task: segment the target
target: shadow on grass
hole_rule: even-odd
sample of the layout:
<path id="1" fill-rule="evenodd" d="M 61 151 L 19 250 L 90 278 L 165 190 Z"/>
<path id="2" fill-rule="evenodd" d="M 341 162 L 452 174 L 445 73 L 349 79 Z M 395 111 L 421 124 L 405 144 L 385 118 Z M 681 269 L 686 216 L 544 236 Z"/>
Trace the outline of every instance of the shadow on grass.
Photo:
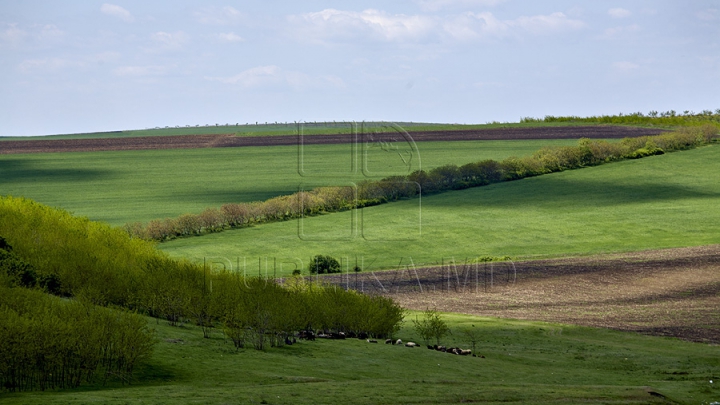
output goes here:
<path id="1" fill-rule="evenodd" d="M 82 168 L 47 168 L 43 166 L 48 161 L 33 159 L 14 159 L 10 160 L 0 160 L 0 183 L 25 183 L 29 181 L 51 181 L 55 182 L 68 181 L 87 181 L 112 178 L 115 173 L 111 170 L 90 169 Z"/>
<path id="2" fill-rule="evenodd" d="M 202 203 L 204 202 L 208 203 L 208 207 L 213 207 L 218 208 L 223 204 L 213 203 L 210 202 L 223 201 L 230 203 L 237 203 L 263 201 L 276 197 L 289 195 L 298 192 L 298 188 L 283 190 L 270 190 L 254 189 L 246 188 L 248 189 L 230 190 L 222 190 L 218 189 L 212 190 L 205 190 L 173 193 L 173 198 L 179 199 L 186 202 Z"/>

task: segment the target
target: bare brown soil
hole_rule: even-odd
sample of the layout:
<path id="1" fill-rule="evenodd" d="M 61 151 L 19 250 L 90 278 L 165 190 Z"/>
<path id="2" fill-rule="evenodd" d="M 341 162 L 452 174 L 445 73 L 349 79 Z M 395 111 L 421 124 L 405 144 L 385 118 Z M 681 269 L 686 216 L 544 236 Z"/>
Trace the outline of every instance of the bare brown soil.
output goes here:
<path id="1" fill-rule="evenodd" d="M 6 141 L 0 142 L 0 154 L 103 151 L 169 149 L 295 145 L 299 143 L 308 144 L 338 144 L 356 142 L 363 142 L 366 136 L 380 137 L 388 140 L 403 141 L 451 141 L 474 140 L 573 139 L 585 138 L 604 139 L 633 137 L 658 134 L 664 131 L 658 129 L 612 126 L 566 126 L 562 127 L 504 128 L 477 130 L 413 132 L 409 134 L 389 133 L 361 134 L 357 136 L 348 134 L 293 136 L 261 136 L 243 137 L 230 134 L 165 136 L 81 139 Z"/>
<path id="2" fill-rule="evenodd" d="M 458 263 L 441 267 L 411 269 L 404 268 L 397 271 L 356 274 L 328 277 L 333 282 L 347 287 L 392 297 L 405 307 L 418 310 L 433 308 L 444 311 L 486 316 L 555 322 L 616 329 L 654 335 L 671 336 L 697 342 L 720 343 L 720 245 L 577 258 L 528 261 L 524 262 L 469 265 Z"/>

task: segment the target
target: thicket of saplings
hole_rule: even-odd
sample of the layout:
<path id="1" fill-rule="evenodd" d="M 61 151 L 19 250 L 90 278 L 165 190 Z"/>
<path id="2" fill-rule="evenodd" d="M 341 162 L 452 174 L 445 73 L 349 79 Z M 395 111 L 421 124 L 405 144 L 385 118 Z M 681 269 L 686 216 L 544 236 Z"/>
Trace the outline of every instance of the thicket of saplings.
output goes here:
<path id="1" fill-rule="evenodd" d="M 608 115 L 584 117 L 574 116 L 553 116 L 549 115 L 542 118 L 538 118 L 526 117 L 521 119 L 521 123 L 537 123 L 541 122 L 548 123 L 575 123 L 629 125 L 662 126 L 666 127 L 689 126 L 701 126 L 709 123 L 711 124 L 720 125 L 720 109 L 716 109 L 714 112 L 710 110 L 704 110 L 699 113 L 687 110 L 680 112 L 673 110 L 663 112 L 651 111 L 646 114 L 639 112 L 628 114 Z"/>
<path id="2" fill-rule="evenodd" d="M 74 388 L 85 382 L 115 380 L 120 379 L 123 383 L 130 382 L 133 371 L 138 362 L 150 356 L 155 339 L 143 317 L 126 311 L 113 310 L 96 306 L 79 300 L 66 300 L 46 294 L 41 291 L 24 288 L 12 288 L 10 278 L 0 272 L 0 382 L 0 390 L 14 391 L 39 390 L 59 388 Z"/>
<path id="3" fill-rule="evenodd" d="M 689 127 L 655 136 L 629 138 L 613 143 L 602 140 L 581 139 L 577 146 L 544 147 L 528 157 L 510 157 L 502 161 L 488 160 L 470 163 L 460 166 L 450 164 L 427 171 L 419 170 L 408 175 L 387 177 L 381 180 L 360 182 L 356 187 L 322 187 L 260 202 L 226 204 L 219 208 L 209 208 L 199 214 L 185 214 L 178 217 L 151 221 L 147 224 L 137 223 L 127 224 L 123 227 L 130 235 L 144 239 L 161 241 L 182 237 L 199 235 L 266 222 L 271 222 L 376 205 L 404 198 L 413 198 L 421 193 L 425 195 L 486 185 L 504 181 L 510 181 L 544 174 L 597 165 L 625 159 L 635 159 L 675 151 L 689 149 L 712 142 L 718 133 L 718 127 L 707 123 L 701 126 Z"/>
<path id="4" fill-rule="evenodd" d="M 0 266 L 3 283 L 0 304 L 0 380 L 4 385 L 0 389 L 17 390 L 72 386 L 96 376 L 117 376 L 129 382 L 135 362 L 149 355 L 152 337 L 144 319 L 125 310 L 167 319 L 173 326 L 190 321 L 202 327 L 205 338 L 216 328 L 225 332 L 238 347 L 264 348 L 284 344 L 291 335 L 302 330 L 366 333 L 378 337 L 390 336 L 397 331 L 405 311 L 390 298 L 370 296 L 332 286 L 317 285 L 297 276 L 280 285 L 273 280 L 244 277 L 238 274 L 211 270 L 187 261 L 177 261 L 156 250 L 154 243 L 130 237 L 122 229 L 72 216 L 68 212 L 48 207 L 25 198 L 0 197 L 0 236 L 4 237 Z"/>

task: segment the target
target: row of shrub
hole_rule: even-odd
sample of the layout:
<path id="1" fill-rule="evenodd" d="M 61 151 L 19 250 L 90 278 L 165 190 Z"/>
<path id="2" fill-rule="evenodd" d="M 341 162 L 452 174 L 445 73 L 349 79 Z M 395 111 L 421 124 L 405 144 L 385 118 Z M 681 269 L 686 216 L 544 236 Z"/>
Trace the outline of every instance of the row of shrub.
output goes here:
<path id="1" fill-rule="evenodd" d="M 502 161 L 486 160 L 458 166 L 453 164 L 437 167 L 428 171 L 418 170 L 408 175 L 388 177 L 378 181 L 370 180 L 361 182 L 355 187 L 322 187 L 285 196 L 276 197 L 263 202 L 225 204 L 219 209 L 210 207 L 200 214 L 185 214 L 178 217 L 151 221 L 147 224 L 135 223 L 124 225 L 125 231 L 132 236 L 143 239 L 162 241 L 179 237 L 192 236 L 263 223 L 314 215 L 324 212 L 331 212 L 370 206 L 405 198 L 473 187 L 606 163 L 617 160 L 638 158 L 691 148 L 711 142 L 718 134 L 718 127 L 708 124 L 698 127 L 689 127 L 660 135 L 626 138 L 617 143 L 600 140 L 581 139 L 577 146 L 544 147 L 529 157 L 510 157 Z"/>
<path id="2" fill-rule="evenodd" d="M 148 328 L 145 318 L 125 311 L 112 310 L 73 300 L 63 300 L 38 291 L 10 286 L 11 280 L 4 274 L 0 274 L 0 389 L 15 391 L 78 387 L 81 383 L 97 380 L 119 379 L 125 383 L 130 381 L 134 369 L 138 362 L 150 356 L 154 342 L 154 336 Z"/>
<path id="3" fill-rule="evenodd" d="M 585 117 L 573 116 L 553 116 L 549 115 L 542 118 L 538 118 L 526 117 L 520 120 L 523 123 L 534 123 L 538 122 L 553 123 L 574 123 L 597 124 L 634 125 L 675 127 L 684 126 L 698 126 L 710 123 L 720 127 L 720 108 L 714 111 L 708 110 L 704 110 L 698 113 L 687 110 L 682 112 L 678 112 L 671 110 L 663 112 L 651 111 L 646 114 L 639 112 L 629 114 L 607 115 Z"/>
<path id="4" fill-rule="evenodd" d="M 138 319 L 122 312 L 94 309 L 91 305 L 117 307 L 168 320 L 173 325 L 190 322 L 200 325 L 207 337 L 213 327 L 224 330 L 238 347 L 252 346 L 258 349 L 281 344 L 292 334 L 306 329 L 366 333 L 378 337 L 391 335 L 398 329 L 403 317 L 404 310 L 391 299 L 363 295 L 336 287 L 315 285 L 297 277 L 280 286 L 274 279 L 250 278 L 227 272 L 219 272 L 182 260 L 174 260 L 156 249 L 154 242 L 132 238 L 122 229 L 76 217 L 63 210 L 54 209 L 24 198 L 0 197 L 0 276 L 4 286 L 15 295 L 42 293 L 27 290 L 32 288 L 72 299 L 60 301 L 52 297 L 38 301 L 37 313 L 0 300 L 0 326 L 14 322 L 28 330 L 22 339 L 0 337 L 4 345 L 0 353 L 26 353 L 24 338 L 42 332 L 41 325 L 71 322 L 64 333 L 44 335 L 43 347 L 60 347 L 64 344 L 75 344 L 75 354 L 96 359 L 97 349 L 67 336 L 74 330 L 78 339 L 85 339 L 83 333 L 94 329 L 75 328 L 73 322 L 93 322 L 106 333 L 122 330 L 122 323 Z M 81 377 L 74 373 L 72 379 L 59 378 L 55 381 L 28 368 L 29 377 L 18 377 L 14 367 L 0 369 L 0 380 L 9 381 L 7 388 L 14 390 L 54 387 L 86 380 L 99 368 L 124 377 L 133 371 L 128 362 L 111 356 L 94 369 L 88 369 L 83 362 Z M 112 342 L 107 350 L 114 350 L 116 338 L 126 341 L 125 335 L 103 335 Z M 137 347 L 136 360 L 144 357 L 145 347 Z M 2 333 L 17 334 L 19 330 L 5 328 Z M 82 307 L 92 321 L 80 317 Z M 113 319 L 119 324 L 113 326 L 107 323 Z"/>

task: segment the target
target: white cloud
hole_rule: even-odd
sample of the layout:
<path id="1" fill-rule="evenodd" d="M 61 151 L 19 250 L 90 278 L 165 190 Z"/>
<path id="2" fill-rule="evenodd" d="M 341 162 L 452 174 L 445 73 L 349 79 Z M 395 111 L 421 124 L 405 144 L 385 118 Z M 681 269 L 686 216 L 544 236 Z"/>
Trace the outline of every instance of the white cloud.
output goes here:
<path id="1" fill-rule="evenodd" d="M 24 30 L 17 27 L 17 24 L 11 24 L 4 30 L 0 32 L 0 43 L 10 45 L 14 46 L 17 45 L 27 37 L 28 33 Z"/>
<path id="2" fill-rule="evenodd" d="M 483 7 L 488 7 L 498 5 L 506 0 L 417 0 L 416 2 L 423 11 L 436 11 L 448 8 L 460 8 Z"/>
<path id="3" fill-rule="evenodd" d="M 491 12 L 475 13 L 470 12 L 446 21 L 443 29 L 454 38 L 462 40 L 500 38 L 510 36 L 517 36 L 527 32 L 533 35 L 543 35 L 566 31 L 581 29 L 585 27 L 585 23 L 580 20 L 570 19 L 563 13 L 558 12 L 548 15 L 522 16 L 513 20 L 499 20 Z"/>
<path id="4" fill-rule="evenodd" d="M 345 87 L 345 83 L 339 78 L 335 76 L 311 76 L 301 72 L 285 70 L 275 65 L 268 65 L 266 66 L 260 66 L 248 69 L 230 77 L 206 77 L 206 79 L 239 86 L 245 88 L 278 87 L 290 87 L 296 90 L 304 88 L 315 87 L 331 87 L 340 88 Z"/>
<path id="5" fill-rule="evenodd" d="M 4 45 L 14 47 L 40 45 L 49 45 L 62 39 L 66 34 L 53 24 L 41 25 L 36 24 L 29 27 L 23 28 L 18 27 L 18 24 L 7 24 L 6 28 L 0 32 L 0 46 Z"/>
<path id="6" fill-rule="evenodd" d="M 319 12 L 309 13 L 287 17 L 296 30 L 295 37 L 318 42 L 333 42 L 364 37 L 371 40 L 393 42 L 415 42 L 448 38 L 460 40 L 467 40 L 525 34 L 540 35 L 583 28 L 587 25 L 583 21 L 569 18 L 559 11 L 548 15 L 522 16 L 513 20 L 499 20 L 490 12 L 473 13 L 469 12 L 458 15 L 441 17 L 418 15 L 390 14 L 372 9 L 358 12 L 327 9 Z"/>
<path id="7" fill-rule="evenodd" d="M 195 16 L 197 17 L 198 21 L 204 24 L 217 25 L 226 25 L 239 22 L 244 18 L 244 14 L 233 7 L 227 6 L 222 8 L 210 8 L 195 12 Z"/>
<path id="8" fill-rule="evenodd" d="M 544 34 L 569 30 L 577 30 L 585 27 L 585 23 L 579 20 L 569 19 L 563 12 L 556 12 L 549 15 L 540 15 L 528 17 L 523 16 L 507 22 L 511 26 L 516 26 L 535 34 Z"/>
<path id="9" fill-rule="evenodd" d="M 613 8 L 608 10 L 608 15 L 609 15 L 614 18 L 624 18 L 628 17 L 633 14 L 632 13 L 632 12 L 626 9 L 620 8 Z"/>
<path id="10" fill-rule="evenodd" d="M 42 25 L 37 35 L 38 39 L 42 41 L 52 40 L 56 40 L 61 38 L 66 34 L 56 26 L 52 24 Z"/>
<path id="11" fill-rule="evenodd" d="M 34 71 L 47 71 L 56 70 L 71 66 L 80 66 L 79 62 L 67 59 L 55 57 L 57 58 L 29 59 L 25 60 L 18 65 L 18 70 L 24 73 L 30 73 Z"/>
<path id="12" fill-rule="evenodd" d="M 126 22 L 133 22 L 134 18 L 132 14 L 127 10 L 120 6 L 108 3 L 104 3 L 99 10 L 104 14 L 116 17 Z"/>
<path id="13" fill-rule="evenodd" d="M 619 71 L 624 72 L 629 72 L 634 71 L 640 68 L 641 67 L 637 64 L 632 62 L 626 61 L 621 61 L 617 62 L 614 62 L 612 65 L 613 68 Z"/>
<path id="14" fill-rule="evenodd" d="M 174 33 L 170 33 L 161 31 L 152 34 L 151 39 L 160 47 L 166 49 L 177 49 L 181 48 L 183 44 L 187 41 L 188 37 L 184 32 L 180 31 Z"/>
<path id="15" fill-rule="evenodd" d="M 125 66 L 119 67 L 113 70 L 113 73 L 118 76 L 133 76 L 137 77 L 148 76 L 160 76 L 165 74 L 175 66 L 169 66 L 151 65 L 149 66 Z"/>
<path id="16" fill-rule="evenodd" d="M 66 68 L 86 68 L 112 62 L 119 60 L 121 55 L 116 52 L 104 52 L 91 55 L 72 58 L 62 58 L 58 57 L 35 59 L 27 59 L 20 63 L 17 68 L 20 72 L 25 73 L 44 72 L 53 71 Z"/>
<path id="17" fill-rule="evenodd" d="M 697 18 L 702 20 L 705 21 L 714 21 L 720 19 L 720 11 L 717 9 L 707 9 L 696 13 Z"/>
<path id="18" fill-rule="evenodd" d="M 217 38 L 222 41 L 225 42 L 243 42 L 246 40 L 233 32 L 228 32 L 230 33 L 221 33 L 217 34 Z"/>
<path id="19" fill-rule="evenodd" d="M 640 31 L 640 26 L 636 24 L 631 24 L 633 25 L 625 26 L 613 27 L 605 29 L 603 33 L 599 38 L 602 39 L 613 39 L 622 38 L 628 35 L 627 34 Z"/>
<path id="20" fill-rule="evenodd" d="M 416 40 L 428 34 L 436 24 L 432 17 L 420 16 L 409 16 L 401 14 L 391 15 L 381 11 L 370 9 L 360 12 L 326 9 L 319 12 L 314 12 L 288 17 L 291 22 L 297 24 L 302 31 L 303 39 L 307 38 L 320 41 L 353 38 L 359 36 L 371 37 L 376 40 L 393 41 Z"/>

